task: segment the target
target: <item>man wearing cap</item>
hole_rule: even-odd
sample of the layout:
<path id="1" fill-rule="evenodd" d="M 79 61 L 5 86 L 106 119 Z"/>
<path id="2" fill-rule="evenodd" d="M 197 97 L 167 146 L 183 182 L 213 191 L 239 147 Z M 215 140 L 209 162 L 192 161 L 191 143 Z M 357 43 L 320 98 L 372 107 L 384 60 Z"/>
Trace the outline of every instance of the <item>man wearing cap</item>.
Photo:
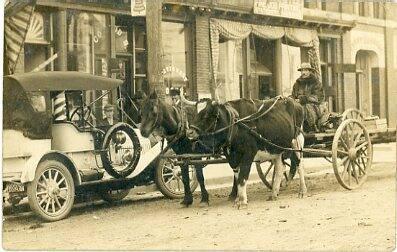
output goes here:
<path id="1" fill-rule="evenodd" d="M 101 119 L 98 123 L 98 126 L 109 126 L 114 125 L 117 121 L 117 120 L 114 115 L 114 108 L 112 104 L 106 104 L 104 107 L 104 112 L 105 116 L 102 121 Z"/>
<path id="2" fill-rule="evenodd" d="M 314 131 L 318 132 L 317 120 L 321 116 L 319 107 L 320 103 L 324 101 L 324 94 L 322 86 L 320 82 L 314 74 L 314 70 L 309 63 L 302 63 L 298 71 L 301 71 L 301 76 L 298 78 L 293 86 L 292 97 L 300 101 L 298 102 L 304 107 L 305 113 L 305 124 L 304 131 Z"/>

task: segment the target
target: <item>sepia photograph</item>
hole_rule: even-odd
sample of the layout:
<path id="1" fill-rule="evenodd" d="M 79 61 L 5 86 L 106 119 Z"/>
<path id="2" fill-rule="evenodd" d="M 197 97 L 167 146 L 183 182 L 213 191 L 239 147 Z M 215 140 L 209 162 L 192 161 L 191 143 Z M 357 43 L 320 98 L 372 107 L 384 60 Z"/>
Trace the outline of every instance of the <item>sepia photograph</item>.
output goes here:
<path id="1" fill-rule="evenodd" d="M 2 249 L 6 251 L 146 251 L 248 251 L 396 251 L 397 180 L 396 175 L 397 71 L 397 3 L 393 0 L 56 0 L 4 0 L 1 18 L 3 79 L 1 87 L 2 95 Z"/>

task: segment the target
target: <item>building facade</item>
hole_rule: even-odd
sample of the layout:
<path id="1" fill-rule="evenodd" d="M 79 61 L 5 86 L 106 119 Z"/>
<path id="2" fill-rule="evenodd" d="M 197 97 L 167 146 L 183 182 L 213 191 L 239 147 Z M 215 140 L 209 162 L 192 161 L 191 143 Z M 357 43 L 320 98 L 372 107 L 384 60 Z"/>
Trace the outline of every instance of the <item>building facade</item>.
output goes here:
<path id="1" fill-rule="evenodd" d="M 265 99 L 279 94 L 290 95 L 293 83 L 299 76 L 297 69 L 301 62 L 309 62 L 316 68 L 323 85 L 330 110 L 339 112 L 352 107 L 358 108 L 367 115 L 377 115 L 388 120 L 389 126 L 396 126 L 397 112 L 392 100 L 397 96 L 396 74 L 397 62 L 397 17 L 392 15 L 397 12 L 396 4 L 384 2 L 333 2 L 292 0 L 278 1 L 248 0 L 175 0 L 150 1 L 138 0 L 94 0 L 90 1 L 68 0 L 38 0 L 23 50 L 18 62 L 16 72 L 65 70 L 70 71 L 80 71 L 103 76 L 125 79 L 127 93 L 133 94 L 141 90 L 147 93 L 155 88 L 161 95 L 166 95 L 169 88 L 183 86 L 191 98 L 212 97 L 224 101 L 241 97 Z M 89 99 L 96 98 L 94 93 Z"/>

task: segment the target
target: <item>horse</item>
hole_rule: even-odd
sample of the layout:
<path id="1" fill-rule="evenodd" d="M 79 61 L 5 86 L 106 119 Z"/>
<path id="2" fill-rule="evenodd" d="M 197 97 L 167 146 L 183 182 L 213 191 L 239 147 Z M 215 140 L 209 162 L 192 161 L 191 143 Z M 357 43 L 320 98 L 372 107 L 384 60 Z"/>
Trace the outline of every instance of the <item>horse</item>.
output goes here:
<path id="1" fill-rule="evenodd" d="M 198 141 L 209 148 L 226 148 L 226 157 L 230 165 L 234 172 L 234 184 L 237 184 L 237 196 L 235 200 L 235 204 L 238 208 L 248 206 L 248 201 L 246 191 L 246 183 L 248 179 L 252 162 L 260 162 L 269 161 L 273 162 L 275 169 L 275 177 L 271 195 L 268 200 L 277 200 L 278 195 L 283 172 L 285 169 L 282 159 L 282 155 L 286 149 L 294 150 L 298 148 L 298 143 L 297 139 L 303 139 L 301 132 L 303 121 L 303 109 L 301 105 L 290 98 L 284 98 L 278 97 L 266 101 L 241 99 L 221 104 L 212 101 L 208 101 L 206 107 L 196 115 L 187 132 L 188 138 L 193 141 Z M 304 179 L 304 174 L 303 169 L 300 165 L 300 155 L 295 151 L 296 155 L 291 155 L 291 167 L 298 167 L 301 185 L 299 195 L 302 198 L 307 191 Z"/>
<path id="2" fill-rule="evenodd" d="M 171 149 L 177 154 L 182 154 L 193 153 L 193 144 L 186 136 L 186 119 L 184 119 L 183 112 L 180 108 L 170 105 L 158 97 L 156 91 L 153 91 L 149 96 L 144 98 L 141 105 L 141 117 L 140 132 L 143 137 L 147 137 L 154 132 L 156 134 L 166 139 Z M 184 197 L 181 204 L 187 207 L 193 203 L 192 193 L 190 188 L 188 164 L 181 166 L 182 180 L 184 188 Z M 195 169 L 197 177 L 201 190 L 201 197 L 200 206 L 209 206 L 209 196 L 204 184 L 203 165 L 195 165 Z M 188 122 L 190 118 L 196 109 L 191 107 L 188 109 L 191 113 L 186 113 Z M 206 153 L 205 149 L 196 148 L 195 152 Z"/>

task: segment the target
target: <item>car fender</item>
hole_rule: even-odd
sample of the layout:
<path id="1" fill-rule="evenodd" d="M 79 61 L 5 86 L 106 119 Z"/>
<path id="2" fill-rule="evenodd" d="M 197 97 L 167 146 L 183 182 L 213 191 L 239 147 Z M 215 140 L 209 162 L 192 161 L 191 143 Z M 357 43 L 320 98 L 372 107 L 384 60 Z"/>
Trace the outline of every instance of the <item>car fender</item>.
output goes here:
<path id="1" fill-rule="evenodd" d="M 58 151 L 51 151 L 49 152 L 43 153 L 43 155 L 36 155 L 33 157 L 29 158 L 29 159 L 26 164 L 26 169 L 23 170 L 21 177 L 21 182 L 24 183 L 30 182 L 34 180 L 37 167 L 39 164 L 41 162 L 48 159 L 55 159 L 63 163 L 67 167 L 71 174 L 73 178 L 75 185 L 80 185 L 81 183 L 81 178 L 78 172 L 75 164 L 71 158 L 65 153 Z"/>

